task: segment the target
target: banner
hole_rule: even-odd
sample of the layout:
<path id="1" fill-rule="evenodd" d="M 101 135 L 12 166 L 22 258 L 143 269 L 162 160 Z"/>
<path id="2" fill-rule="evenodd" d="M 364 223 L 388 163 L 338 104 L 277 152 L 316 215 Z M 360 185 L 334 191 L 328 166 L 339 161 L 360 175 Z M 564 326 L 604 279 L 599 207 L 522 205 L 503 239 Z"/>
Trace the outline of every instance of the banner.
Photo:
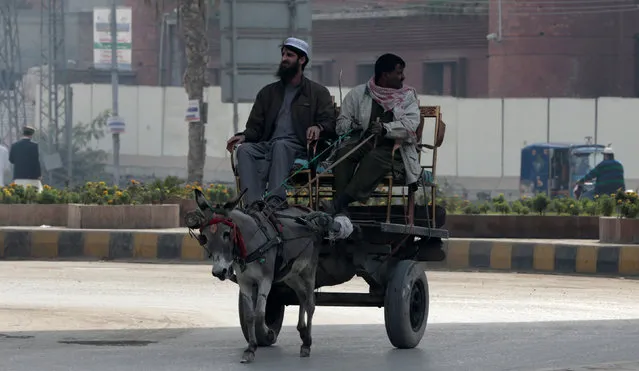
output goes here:
<path id="1" fill-rule="evenodd" d="M 94 47 L 93 45 L 94 58 L 93 62 L 96 69 L 111 69 L 111 37 L 110 26 L 111 8 L 94 8 L 93 13 L 93 33 Z M 117 33 L 117 48 L 118 70 L 132 70 L 132 11 L 131 7 L 118 7 L 116 11 Z"/>

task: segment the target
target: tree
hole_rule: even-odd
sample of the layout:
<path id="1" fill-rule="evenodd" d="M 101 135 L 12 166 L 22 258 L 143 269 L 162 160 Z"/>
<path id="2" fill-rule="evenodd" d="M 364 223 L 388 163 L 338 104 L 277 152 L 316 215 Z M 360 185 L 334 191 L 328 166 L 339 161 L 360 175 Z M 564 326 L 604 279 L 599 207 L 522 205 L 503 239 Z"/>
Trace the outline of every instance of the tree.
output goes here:
<path id="1" fill-rule="evenodd" d="M 204 89 L 207 85 L 207 67 L 209 55 L 208 44 L 208 36 L 206 30 L 207 10 L 210 0 L 177 0 L 178 26 L 184 43 L 187 66 L 183 78 L 183 84 L 189 100 L 197 100 L 202 103 L 204 93 Z M 201 122 L 189 122 L 188 139 L 189 147 L 187 159 L 187 177 L 189 182 L 197 182 L 202 183 L 206 154 L 205 125 Z M 147 5 L 155 6 L 156 17 L 169 1 L 165 0 L 144 0 Z"/>
<path id="2" fill-rule="evenodd" d="M 105 170 L 105 166 L 108 156 L 105 151 L 91 148 L 91 141 L 102 139 L 105 135 L 107 124 L 107 119 L 110 115 L 110 110 L 105 110 L 88 123 L 79 122 L 72 127 L 72 179 L 68 179 L 67 175 L 68 159 L 66 155 L 68 146 L 67 142 L 61 141 L 58 149 L 56 149 L 54 138 L 60 138 L 64 132 L 64 127 L 57 129 L 52 124 L 42 132 L 37 130 L 34 139 L 39 143 L 42 154 L 59 152 L 63 167 L 47 172 L 43 169 L 43 174 L 47 183 L 52 186 L 59 187 L 64 187 L 68 180 L 74 186 L 81 185 L 88 181 L 107 180 L 109 177 Z"/>

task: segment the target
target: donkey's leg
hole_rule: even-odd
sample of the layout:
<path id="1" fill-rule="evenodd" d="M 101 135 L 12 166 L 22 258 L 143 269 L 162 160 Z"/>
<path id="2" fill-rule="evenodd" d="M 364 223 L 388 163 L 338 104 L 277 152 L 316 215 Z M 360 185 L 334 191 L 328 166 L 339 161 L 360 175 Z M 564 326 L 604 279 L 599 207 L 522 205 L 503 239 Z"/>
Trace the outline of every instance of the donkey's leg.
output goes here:
<path id="1" fill-rule="evenodd" d="M 297 329 L 300 335 L 300 339 L 302 340 L 302 345 L 300 349 L 300 357 L 308 357 L 310 354 L 310 350 L 305 346 L 307 341 L 307 328 L 305 319 L 305 315 L 307 312 L 307 305 L 308 299 L 305 291 L 303 287 L 297 282 L 293 285 L 292 285 L 298 299 L 299 303 L 299 311 Z"/>
<path id="2" fill-rule="evenodd" d="M 252 284 L 240 281 L 238 281 L 240 284 L 240 294 L 242 298 L 245 310 L 243 320 L 247 326 L 249 338 L 248 346 L 245 350 L 242 356 L 241 363 L 249 363 L 253 361 L 255 357 L 255 352 L 257 348 L 257 341 L 255 329 L 255 309 L 253 297 L 254 290 Z"/>
<path id="3" fill-rule="evenodd" d="M 294 264 L 291 271 L 296 273 L 292 275 L 287 280 L 287 285 L 294 290 L 298 299 L 300 305 L 297 329 L 300 335 L 302 342 L 300 350 L 300 357 L 309 357 L 312 340 L 310 335 L 309 328 L 304 318 L 304 314 L 311 321 L 314 313 L 315 305 L 315 298 L 314 294 L 315 282 L 315 273 L 317 268 L 318 250 L 309 249 L 304 252 L 304 256 L 300 254 Z M 311 247 L 307 245 L 304 247 Z"/>
<path id="4" fill-rule="evenodd" d="M 301 347 L 300 354 L 301 357 L 306 357 L 310 356 L 312 341 L 312 323 L 316 304 L 314 291 L 315 287 L 315 281 L 317 266 L 317 264 L 311 261 L 307 269 L 300 275 L 300 285 L 303 289 L 304 295 L 306 298 L 305 307 L 306 317 L 306 325 L 303 333 L 301 332 L 303 343 Z"/>
<path id="5" fill-rule="evenodd" d="M 306 357 L 310 356 L 311 339 L 309 337 L 307 323 L 305 320 L 305 315 L 308 316 L 308 306 L 310 301 L 314 306 L 314 294 L 311 290 L 310 297 L 306 285 L 303 276 L 297 276 L 288 284 L 295 292 L 299 302 L 299 314 L 297 327 L 302 343 L 300 350 L 300 357 Z"/>
<path id="6" fill-rule="evenodd" d="M 265 315 L 267 300 L 269 294 L 272 286 L 272 280 L 265 277 L 258 285 L 257 292 L 257 298 L 255 310 L 255 322 L 256 326 L 260 326 L 263 330 L 263 334 L 267 334 L 270 343 L 274 343 L 276 340 L 276 333 L 266 325 L 265 319 Z"/>

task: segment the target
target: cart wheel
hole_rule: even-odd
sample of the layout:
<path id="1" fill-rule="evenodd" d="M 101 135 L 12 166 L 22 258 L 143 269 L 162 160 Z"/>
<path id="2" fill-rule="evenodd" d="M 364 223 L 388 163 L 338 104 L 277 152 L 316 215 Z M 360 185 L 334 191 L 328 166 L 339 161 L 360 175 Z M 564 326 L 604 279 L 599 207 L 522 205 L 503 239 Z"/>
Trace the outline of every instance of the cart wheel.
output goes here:
<path id="1" fill-rule="evenodd" d="M 279 303 L 274 295 L 270 294 L 267 300 L 265 318 L 266 325 L 275 332 L 276 336 L 278 336 L 281 329 L 284 317 L 285 305 Z M 241 329 L 244 337 L 247 342 L 249 341 L 248 328 L 246 324 L 243 320 L 243 317 L 245 305 L 244 305 L 240 295 L 238 295 L 238 307 Z M 271 342 L 269 339 L 268 334 L 264 333 L 261 328 L 256 328 L 256 335 L 258 346 L 264 347 L 273 345 L 277 340 Z"/>
<path id="2" fill-rule="evenodd" d="M 388 338 L 393 346 L 402 349 L 415 348 L 420 342 L 426 329 L 429 307 L 429 294 L 428 283 L 422 264 L 409 260 L 402 260 L 397 265 L 387 286 L 384 303 L 385 325 Z"/>

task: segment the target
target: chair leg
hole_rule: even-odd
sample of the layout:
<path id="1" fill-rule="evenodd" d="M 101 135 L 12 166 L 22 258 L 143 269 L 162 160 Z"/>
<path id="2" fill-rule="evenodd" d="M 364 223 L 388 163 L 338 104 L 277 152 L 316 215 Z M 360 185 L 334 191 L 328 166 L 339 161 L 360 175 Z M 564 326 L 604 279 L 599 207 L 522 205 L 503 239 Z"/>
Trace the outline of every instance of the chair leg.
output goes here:
<path id="1" fill-rule="evenodd" d="M 318 209 L 319 211 L 320 197 L 320 184 L 319 177 L 316 177 L 315 184 L 315 206 L 313 209 L 317 211 Z"/>
<path id="2" fill-rule="evenodd" d="M 313 199 L 313 186 L 311 180 L 310 175 L 309 173 L 308 186 L 308 192 L 309 204 L 309 208 L 313 209 L 314 202 Z"/>
<path id="3" fill-rule="evenodd" d="M 390 218 L 392 202 L 393 181 L 393 180 L 392 176 L 389 179 L 389 185 L 387 197 L 387 206 L 386 223 L 390 223 Z"/>
<path id="4" fill-rule="evenodd" d="M 415 203 L 415 192 L 413 192 L 409 190 L 408 199 L 408 225 L 414 225 L 414 221 Z"/>
<path id="5" fill-rule="evenodd" d="M 403 186 L 402 189 L 402 204 L 406 205 L 406 187 Z"/>
<path id="6" fill-rule="evenodd" d="M 431 223 L 431 228 L 435 228 L 436 224 L 436 218 L 435 214 L 436 208 L 436 186 L 432 184 L 431 191 L 431 203 L 432 207 L 431 212 L 431 219 L 430 217 Z"/>
<path id="7" fill-rule="evenodd" d="M 239 195 L 241 193 L 240 184 L 239 176 L 236 175 L 235 178 L 236 191 L 236 195 Z M 241 199 L 240 204 L 240 206 L 244 206 L 244 203 Z"/>

